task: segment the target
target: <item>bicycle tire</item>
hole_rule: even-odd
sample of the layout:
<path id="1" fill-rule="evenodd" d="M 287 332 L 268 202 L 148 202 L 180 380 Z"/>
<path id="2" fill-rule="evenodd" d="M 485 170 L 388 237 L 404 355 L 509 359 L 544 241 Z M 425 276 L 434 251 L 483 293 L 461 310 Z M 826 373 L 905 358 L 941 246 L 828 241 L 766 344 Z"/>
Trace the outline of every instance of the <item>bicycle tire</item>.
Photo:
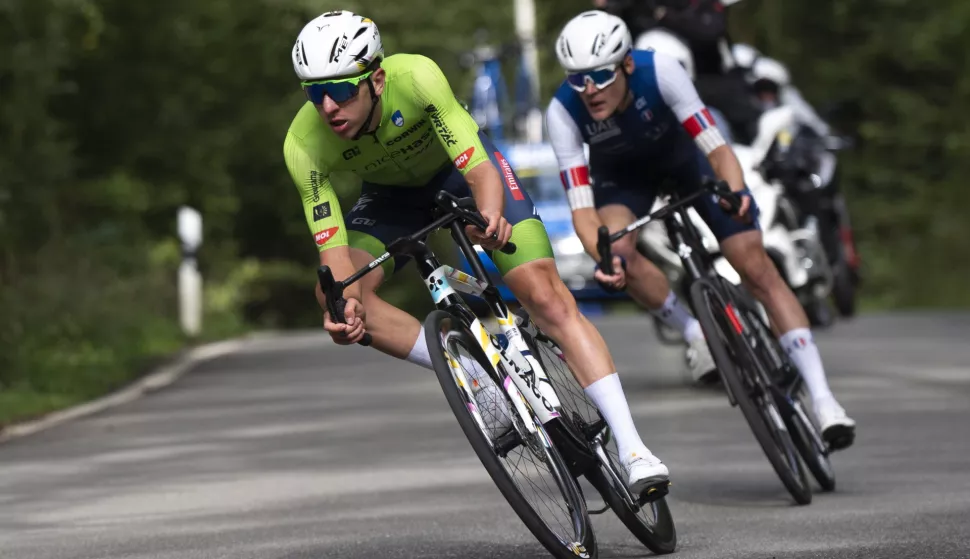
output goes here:
<path id="1" fill-rule="evenodd" d="M 601 464 L 596 468 L 586 472 L 585 477 L 597 489 L 604 501 L 629 531 L 654 554 L 667 554 L 676 550 L 677 542 L 676 527 L 665 496 L 644 505 L 650 507 L 655 519 L 651 525 L 632 508 L 614 486 L 613 479 Z M 542 348 L 547 348 L 557 359 L 565 363 L 562 352 L 556 342 L 544 335 L 533 321 L 528 325 L 540 335 L 538 341 L 526 330 L 524 322 L 520 329 L 522 336 L 536 358 L 541 363 L 561 402 L 560 418 L 573 423 L 584 433 L 592 422 L 603 417 L 587 396 L 568 368 L 564 371 L 547 363 L 552 360 Z M 622 472 L 617 461 L 616 443 L 610 436 L 604 447 L 615 471 Z M 527 315 L 519 314 L 526 320 Z"/>
<path id="2" fill-rule="evenodd" d="M 781 383 L 786 387 L 779 386 L 774 392 L 776 402 L 788 428 L 790 436 L 804 463 L 823 491 L 834 491 L 836 483 L 834 470 L 830 462 L 827 449 L 818 430 L 806 412 L 807 390 L 802 381 L 794 391 L 787 387 L 793 386 L 794 379 L 785 378 Z M 764 360 L 791 371 L 798 371 L 797 367 L 792 363 L 764 319 L 760 309 L 756 309 L 753 299 L 747 293 L 735 288 L 735 300 L 738 304 L 738 310 L 746 315 L 748 323 L 754 328 L 761 342 L 760 351 Z M 768 355 L 769 348 L 774 350 Z"/>
<path id="3" fill-rule="evenodd" d="M 818 431 L 813 424 L 806 424 L 810 419 L 804 417 L 795 410 L 795 402 L 787 403 L 791 408 L 784 416 L 794 443 L 808 469 L 823 491 L 828 492 L 834 491 L 836 486 L 835 474 L 826 449 L 819 447 L 810 430 Z M 796 394 L 793 398 L 803 399 L 800 394 Z"/>
<path id="4" fill-rule="evenodd" d="M 835 474 L 827 453 L 815 444 L 809 430 L 815 427 L 805 424 L 805 420 L 798 413 L 793 410 L 791 414 L 785 417 L 794 444 L 806 466 L 819 485 L 822 491 L 829 492 L 834 491 L 836 485 Z"/>
<path id="5" fill-rule="evenodd" d="M 424 325 L 432 364 L 446 399 L 468 441 L 489 475 L 513 510 L 537 540 L 555 557 L 562 559 L 580 557 L 594 559 L 598 556 L 595 538 L 585 501 L 576 482 L 558 451 L 552 444 L 540 445 L 544 450 L 544 462 L 553 466 L 550 470 L 568 507 L 573 530 L 572 541 L 565 541 L 551 529 L 528 501 L 504 467 L 491 442 L 481 430 L 475 418 L 469 411 L 470 396 L 458 385 L 446 358 L 450 351 L 446 344 L 459 343 L 479 365 L 487 370 L 493 367 L 471 333 L 458 318 L 444 310 L 434 310 L 427 316 Z M 549 440 L 538 420 L 532 417 L 545 439 Z M 442 333 L 448 339 L 443 342 Z"/>
<path id="6" fill-rule="evenodd" d="M 738 307 L 730 293 L 723 291 L 708 279 L 698 279 L 690 288 L 691 301 L 722 379 L 737 404 L 766 457 L 782 483 L 797 504 L 806 505 L 812 502 L 811 489 L 804 469 L 786 425 L 783 430 L 771 417 L 764 404 L 759 404 L 751 397 L 738 369 L 753 368 L 743 361 L 759 356 L 750 354 L 751 348 L 737 330 L 736 318 L 729 316 L 728 304 Z M 779 418 L 780 414 L 773 396 L 770 391 L 761 398 L 767 397 Z M 756 370 L 748 374 L 759 374 Z"/>

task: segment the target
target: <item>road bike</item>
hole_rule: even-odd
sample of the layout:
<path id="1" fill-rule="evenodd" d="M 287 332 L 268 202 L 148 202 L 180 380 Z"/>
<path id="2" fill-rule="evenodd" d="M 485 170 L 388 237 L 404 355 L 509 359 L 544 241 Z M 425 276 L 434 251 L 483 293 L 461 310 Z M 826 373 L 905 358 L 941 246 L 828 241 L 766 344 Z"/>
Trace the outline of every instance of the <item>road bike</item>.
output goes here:
<path id="1" fill-rule="evenodd" d="M 731 405 L 740 408 L 755 437 L 782 483 L 798 504 L 810 504 L 812 494 L 803 463 L 816 479 L 823 491 L 835 488 L 835 475 L 829 460 L 829 453 L 851 441 L 834 441 L 830 446 L 824 442 L 817 426 L 806 411 L 809 399 L 802 377 L 772 332 L 764 309 L 743 286 L 737 286 L 717 273 L 713 264 L 718 255 L 705 248 L 687 210 L 689 205 L 703 196 L 714 196 L 728 203 L 730 212 L 737 213 L 741 202 L 739 195 L 731 192 L 726 182 L 709 179 L 697 192 L 682 198 L 675 192 L 669 194 L 667 205 L 612 234 L 604 225 L 598 231 L 598 248 L 604 273 L 613 275 L 611 244 L 650 222 L 659 220 L 664 223 L 673 247 L 683 263 L 690 307 L 700 323 Z"/>
<path id="2" fill-rule="evenodd" d="M 583 475 L 600 494 L 607 505 L 596 514 L 611 509 L 641 542 L 656 553 L 670 553 L 676 548 L 676 531 L 665 497 L 669 483 L 654 484 L 639 495 L 629 494 L 609 427 L 574 378 L 557 343 L 541 332 L 523 309 L 513 315 L 486 273 L 478 254 L 464 232 L 465 223 L 483 230 L 488 226 L 477 210 L 473 198 L 458 198 L 444 191 L 436 194 L 437 218 L 423 229 L 389 243 L 385 253 L 344 280 L 336 281 L 327 265 L 317 270 L 329 314 L 343 322 L 344 289 L 395 255 L 411 255 L 437 308 L 425 318 L 424 326 L 432 364 L 444 394 L 462 430 L 492 480 L 531 533 L 555 557 L 597 558 L 597 544 L 579 479 Z M 447 227 L 477 278 L 440 262 L 427 245 L 428 235 Z M 480 320 L 459 292 L 485 300 L 490 316 Z M 512 242 L 501 249 L 509 253 L 516 251 Z M 370 334 L 364 335 L 361 345 L 371 344 Z"/>

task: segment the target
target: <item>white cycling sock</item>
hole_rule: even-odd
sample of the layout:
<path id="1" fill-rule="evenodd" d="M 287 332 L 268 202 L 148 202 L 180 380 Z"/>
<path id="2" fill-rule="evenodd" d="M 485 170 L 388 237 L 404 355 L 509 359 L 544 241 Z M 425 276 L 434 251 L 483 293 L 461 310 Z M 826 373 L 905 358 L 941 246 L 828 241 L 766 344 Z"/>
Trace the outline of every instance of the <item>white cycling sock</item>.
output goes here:
<path id="1" fill-rule="evenodd" d="M 409 354 L 405 359 L 410 362 L 431 370 L 433 369 L 427 344 L 424 327 L 422 326 L 414 345 Z"/>
<path id="2" fill-rule="evenodd" d="M 619 375 L 615 372 L 594 382 L 585 388 L 585 392 L 601 412 L 616 439 L 619 454 L 622 460 L 629 460 L 632 454 L 640 452 L 645 454 L 649 452 L 640 438 L 632 418 L 620 381 Z"/>
<path id="3" fill-rule="evenodd" d="M 817 402 L 834 398 L 828 384 L 818 349 L 814 341 L 811 331 L 807 328 L 796 328 L 782 335 L 779 339 L 782 346 L 799 370 L 814 401 Z"/>
<path id="4" fill-rule="evenodd" d="M 704 338 L 703 332 L 699 323 L 690 313 L 688 309 L 681 303 L 675 293 L 671 289 L 663 305 L 657 309 L 652 309 L 649 311 L 659 318 L 664 323 L 670 327 L 681 332 L 684 337 L 685 341 L 690 342 Z"/>

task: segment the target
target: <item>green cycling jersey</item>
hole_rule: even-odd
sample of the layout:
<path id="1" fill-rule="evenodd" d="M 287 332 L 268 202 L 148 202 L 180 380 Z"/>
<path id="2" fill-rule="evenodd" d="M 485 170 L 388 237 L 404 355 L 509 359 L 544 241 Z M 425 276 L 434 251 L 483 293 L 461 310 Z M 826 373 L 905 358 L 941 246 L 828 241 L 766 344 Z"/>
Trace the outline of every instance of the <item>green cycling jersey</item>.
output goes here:
<path id="1" fill-rule="evenodd" d="M 355 141 L 340 139 L 321 118 L 313 105 L 307 102 L 292 121 L 284 141 L 284 156 L 287 167 L 301 195 L 307 222 L 320 251 L 349 244 L 339 201 L 351 202 L 351 193 L 357 192 L 361 182 L 400 187 L 421 187 L 446 166 L 454 165 L 463 175 L 489 158 L 478 136 L 478 125 L 457 101 L 447 80 L 435 62 L 421 55 L 397 54 L 382 60 L 382 66 L 386 73 L 385 86 L 381 96 L 381 112 L 378 130 Z"/>

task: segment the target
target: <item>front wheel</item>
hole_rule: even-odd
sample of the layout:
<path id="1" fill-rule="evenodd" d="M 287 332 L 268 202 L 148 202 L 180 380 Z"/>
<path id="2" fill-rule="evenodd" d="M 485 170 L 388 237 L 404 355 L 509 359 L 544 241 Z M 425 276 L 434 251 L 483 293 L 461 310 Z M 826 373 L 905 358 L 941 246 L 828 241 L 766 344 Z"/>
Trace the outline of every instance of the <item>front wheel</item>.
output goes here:
<path id="1" fill-rule="evenodd" d="M 836 486 L 835 473 L 829 458 L 829 452 L 819 432 L 809 416 L 805 405 L 807 400 L 806 391 L 803 384 L 791 398 L 784 396 L 787 409 L 785 414 L 785 419 L 795 445 L 805 464 L 823 491 L 833 491 Z"/>
<path id="2" fill-rule="evenodd" d="M 481 402 L 476 397 L 486 391 L 467 368 L 476 367 L 488 372 L 489 380 L 477 375 L 485 383 L 498 381 L 498 375 L 475 338 L 460 320 L 446 311 L 436 310 L 429 314 L 424 324 L 431 361 L 445 396 L 463 432 L 488 473 L 502 494 L 529 530 L 552 555 L 560 559 L 597 557 L 596 543 L 584 499 L 576 482 L 558 451 L 551 443 L 539 420 L 531 411 L 526 418 L 517 414 L 506 390 L 491 390 L 492 394 L 499 394 L 503 401 Z M 486 422 L 497 415 L 497 410 L 503 410 L 512 427 L 506 432 L 495 437 Z M 491 409 L 487 415 L 482 412 L 486 406 Z"/>
<path id="3" fill-rule="evenodd" d="M 712 281 L 701 279 L 693 284 L 690 291 L 691 301 L 724 384 L 739 408 L 777 475 L 796 503 L 804 505 L 812 501 L 811 489 L 791 436 L 775 402 L 766 372 L 772 370 L 770 364 L 761 362 L 757 353 L 749 344 L 748 336 L 753 334 L 745 326 L 737 310 L 739 305 L 731 298 L 729 289 L 720 290 Z"/>
<path id="4" fill-rule="evenodd" d="M 748 304 L 739 309 L 746 316 L 746 324 L 750 326 L 760 343 L 760 354 L 763 362 L 773 363 L 776 371 L 777 387 L 772 389 L 775 401 L 788 429 L 792 440 L 805 465 L 819 484 L 823 491 L 831 491 L 835 489 L 835 474 L 829 458 L 829 450 L 815 424 L 809 416 L 810 399 L 804 381 L 800 378 L 800 374 L 768 327 L 767 322 Z"/>

